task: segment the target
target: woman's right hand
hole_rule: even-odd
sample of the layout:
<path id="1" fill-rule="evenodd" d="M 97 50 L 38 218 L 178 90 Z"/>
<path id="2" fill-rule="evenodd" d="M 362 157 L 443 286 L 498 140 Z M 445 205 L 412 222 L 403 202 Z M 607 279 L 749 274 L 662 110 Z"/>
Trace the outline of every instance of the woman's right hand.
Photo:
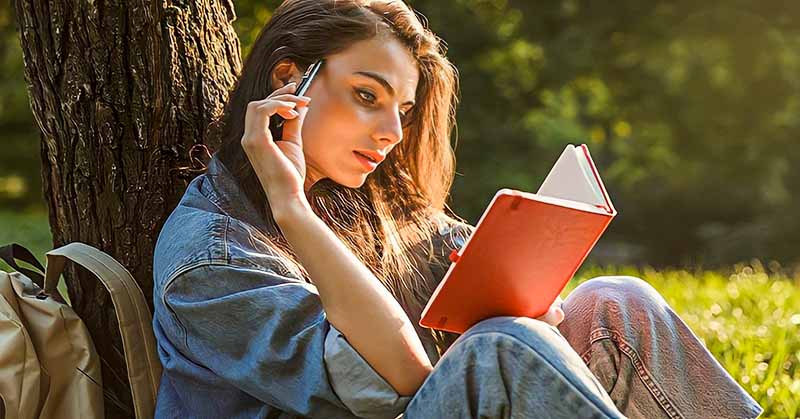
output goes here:
<path id="1" fill-rule="evenodd" d="M 565 317 L 565 314 L 562 307 L 563 305 L 563 300 L 559 295 L 551 305 L 546 313 L 536 318 L 536 319 L 547 323 L 555 327 L 558 327 Z"/>
<path id="2" fill-rule="evenodd" d="M 250 102 L 247 106 L 242 146 L 266 194 L 274 216 L 276 211 L 281 211 L 282 206 L 294 203 L 307 203 L 304 191 L 306 169 L 301 132 L 303 122 L 308 109 L 310 98 L 293 95 L 297 83 L 290 83 L 273 92 L 263 100 Z M 269 129 L 270 117 L 276 113 L 284 118 L 282 140 L 274 141 Z"/>

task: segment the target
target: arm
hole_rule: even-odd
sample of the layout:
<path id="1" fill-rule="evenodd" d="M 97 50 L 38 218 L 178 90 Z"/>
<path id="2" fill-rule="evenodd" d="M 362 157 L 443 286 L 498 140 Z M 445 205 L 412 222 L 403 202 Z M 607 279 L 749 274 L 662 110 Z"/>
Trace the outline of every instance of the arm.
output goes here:
<path id="1" fill-rule="evenodd" d="M 395 417 L 404 410 L 411 397 L 401 397 L 349 344 L 344 336 L 328 322 L 315 287 L 296 278 L 282 276 L 269 266 L 262 269 L 240 266 L 234 262 L 219 264 L 202 264 L 179 274 L 167 281 L 164 290 L 157 295 L 156 318 L 169 341 L 159 343 L 176 350 L 190 361 L 214 373 L 200 377 L 214 385 L 220 385 L 220 379 L 259 400 L 296 416 L 349 418 L 355 416 L 367 418 Z"/>
<path id="2" fill-rule="evenodd" d="M 304 193 L 306 168 L 301 131 L 310 99 L 292 95 L 294 87 L 290 84 L 276 90 L 263 100 L 249 103 L 245 117 L 245 131 L 242 138 L 242 145 L 265 192 L 275 220 L 318 289 L 322 304 L 331 324 L 341 331 L 354 349 L 401 395 L 414 394 L 433 368 L 411 322 L 399 304 L 382 284 L 311 210 Z M 286 118 L 281 141 L 274 141 L 270 131 L 264 129 L 269 123 L 269 117 L 277 113 Z"/>
<path id="3" fill-rule="evenodd" d="M 303 200 L 286 205 L 280 209 L 272 208 L 275 219 L 317 288 L 329 322 L 340 330 L 352 347 L 401 395 L 410 395 L 416 392 L 433 368 L 411 322 L 402 308 L 390 293 L 365 265 L 342 243 L 322 220 L 318 218 Z"/>

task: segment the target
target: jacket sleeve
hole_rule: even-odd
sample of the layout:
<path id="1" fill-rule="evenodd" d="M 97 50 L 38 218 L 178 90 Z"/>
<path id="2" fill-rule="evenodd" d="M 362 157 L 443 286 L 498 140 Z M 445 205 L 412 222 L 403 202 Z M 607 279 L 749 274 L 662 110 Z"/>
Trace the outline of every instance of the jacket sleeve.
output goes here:
<path id="1" fill-rule="evenodd" d="M 232 385 L 268 404 L 296 415 L 315 417 L 394 417 L 403 412 L 411 397 L 399 395 L 350 345 L 342 334 L 328 322 L 315 286 L 271 271 L 224 264 L 204 264 L 179 274 L 167 282 L 163 293 L 164 305 L 169 309 L 177 326 L 171 339 L 192 361 L 209 369 Z"/>

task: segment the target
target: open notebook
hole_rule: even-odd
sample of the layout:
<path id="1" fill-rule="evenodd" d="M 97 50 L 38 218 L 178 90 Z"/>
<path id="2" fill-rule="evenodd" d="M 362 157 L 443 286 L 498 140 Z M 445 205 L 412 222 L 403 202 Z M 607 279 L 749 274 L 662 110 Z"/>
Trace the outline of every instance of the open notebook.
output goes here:
<path id="1" fill-rule="evenodd" d="M 586 146 L 568 145 L 556 162 L 536 194 L 505 188 L 498 191 L 479 220 L 473 233 L 462 248 L 453 251 L 450 256 L 451 265 L 423 311 L 419 322 L 421 326 L 458 333 L 462 333 L 479 321 L 490 317 L 508 315 L 536 318 L 544 314 L 578 269 L 617 213 L 610 200 Z"/>

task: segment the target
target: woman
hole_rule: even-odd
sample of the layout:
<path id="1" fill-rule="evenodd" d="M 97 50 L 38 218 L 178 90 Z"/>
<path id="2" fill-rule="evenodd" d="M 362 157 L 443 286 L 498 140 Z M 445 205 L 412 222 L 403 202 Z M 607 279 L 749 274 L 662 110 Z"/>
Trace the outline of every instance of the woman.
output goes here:
<path id="1" fill-rule="evenodd" d="M 597 277 L 578 287 L 561 305 L 560 299 L 543 318 L 497 317 L 484 320 L 460 336 L 419 327 L 421 310 L 447 269 L 449 251 L 463 245 L 473 228 L 457 217 L 444 205 L 455 169 L 450 141 L 458 79 L 438 40 L 401 1 L 294 0 L 282 4 L 259 35 L 213 134 L 221 140 L 221 149 L 213 156 L 206 173 L 194 179 L 163 227 L 155 249 L 154 276 L 155 329 L 164 370 L 158 397 L 157 417 L 253 418 L 258 417 L 392 417 L 421 418 L 468 417 L 718 417 L 756 417 L 762 409 L 736 384 L 652 287 L 635 277 Z M 296 83 L 310 64 L 324 57 L 325 63 L 305 96 L 294 95 Z M 276 114 L 286 119 L 280 138 L 269 118 Z"/>

